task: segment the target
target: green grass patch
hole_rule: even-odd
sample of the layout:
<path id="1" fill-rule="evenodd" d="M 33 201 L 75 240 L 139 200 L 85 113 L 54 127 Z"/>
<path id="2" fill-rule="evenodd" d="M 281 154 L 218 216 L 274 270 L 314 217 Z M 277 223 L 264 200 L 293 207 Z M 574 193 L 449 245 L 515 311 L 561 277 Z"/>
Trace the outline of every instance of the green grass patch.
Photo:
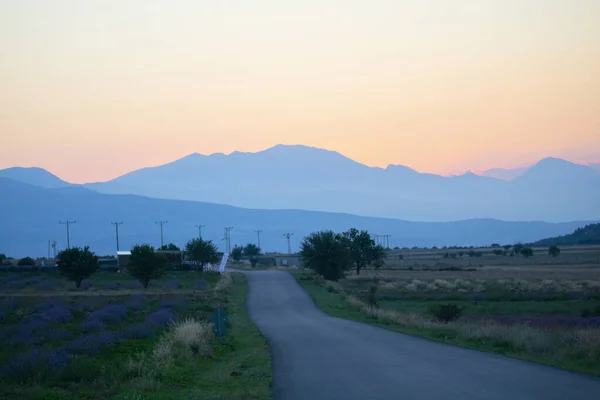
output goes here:
<path id="1" fill-rule="evenodd" d="M 106 331 L 119 332 L 134 324 L 138 324 L 167 301 L 177 313 L 178 321 L 191 318 L 197 321 L 208 321 L 217 306 L 221 305 L 227 318 L 227 329 L 225 337 L 206 340 L 208 350 L 196 354 L 195 345 L 188 348 L 173 347 L 168 353 L 171 363 L 155 355 L 158 347 L 175 327 L 164 328 L 148 338 L 131 338 L 104 349 L 97 354 L 77 354 L 60 373 L 41 374 L 36 370 L 31 378 L 5 378 L 0 381 L 0 398 L 36 400 L 71 399 L 103 400 L 108 399 L 132 400 L 185 399 L 270 399 L 271 365 L 268 347 L 263 337 L 250 319 L 245 306 L 247 287 L 243 274 L 231 273 L 231 281 L 217 283 L 218 275 L 204 273 L 209 288 L 192 294 L 185 290 L 175 290 L 166 294 L 154 294 L 149 290 L 147 294 L 148 300 L 139 308 L 129 310 L 123 320 L 106 324 Z M 37 347 L 32 343 L 11 345 L 14 331 L 35 306 L 46 299 L 34 295 L 19 298 L 0 327 L 3 343 L 0 352 L 0 368 L 19 354 Z M 67 323 L 53 323 L 50 327 L 73 332 L 72 337 L 43 343 L 41 349 L 51 349 L 64 345 L 85 333 L 80 331 L 82 322 L 91 311 L 81 311 L 74 309 L 84 301 L 92 301 L 95 310 L 114 303 L 126 303 L 128 295 L 111 295 L 85 296 L 61 296 L 62 301 L 73 308 L 73 316 Z M 186 279 L 187 272 L 170 272 L 163 281 L 179 280 L 183 283 L 197 279 L 198 273 Z M 116 273 L 100 273 L 99 280 L 121 279 Z"/>
<path id="2" fill-rule="evenodd" d="M 430 305 L 440 303 L 435 301 L 416 301 L 406 300 L 380 301 L 377 308 L 368 308 L 364 299 L 364 293 L 356 293 L 344 287 L 345 282 L 327 283 L 303 271 L 297 271 L 293 274 L 299 283 L 311 296 L 317 306 L 323 311 L 333 316 L 371 324 L 404 333 L 460 346 L 499 354 L 593 375 L 600 376 L 600 329 L 596 328 L 585 329 L 567 328 L 537 329 L 524 325 L 505 326 L 473 321 L 458 321 L 445 324 L 432 320 L 428 313 Z M 564 312 L 577 315 L 580 304 L 576 302 L 559 302 L 553 306 L 550 301 L 538 304 L 494 301 L 495 302 L 463 303 L 465 307 L 471 307 L 466 312 L 471 315 L 488 314 L 514 315 L 518 313 L 525 314 L 544 314 L 551 309 L 555 310 L 555 316 Z"/>

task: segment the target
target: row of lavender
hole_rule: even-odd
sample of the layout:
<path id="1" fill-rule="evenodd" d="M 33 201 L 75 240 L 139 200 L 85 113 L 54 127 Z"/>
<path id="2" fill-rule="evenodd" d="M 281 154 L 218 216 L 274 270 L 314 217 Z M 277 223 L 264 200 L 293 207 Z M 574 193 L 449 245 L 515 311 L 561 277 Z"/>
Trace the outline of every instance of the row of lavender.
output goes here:
<path id="1" fill-rule="evenodd" d="M 17 273 L 0 276 L 0 289 L 12 291 L 18 291 L 26 289 L 32 289 L 36 291 L 42 291 L 46 292 L 64 288 L 65 282 L 59 279 L 49 279 L 44 275 L 37 275 L 24 277 Z M 123 282 L 117 281 L 108 281 L 93 283 L 89 281 L 84 281 L 78 290 L 91 290 L 95 289 L 102 290 L 111 290 L 130 289 L 135 290 L 142 289 L 143 285 L 138 281 L 131 280 Z M 164 290 L 176 290 L 181 289 L 185 286 L 178 280 L 172 280 L 159 285 L 154 285 Z M 206 290 L 206 282 L 203 280 L 199 280 L 191 287 L 195 290 Z"/>
<path id="2" fill-rule="evenodd" d="M 0 320 L 16 322 L 0 330 L 0 341 L 20 349 L 29 349 L 14 356 L 0 367 L 0 379 L 20 379 L 50 373 L 58 373 L 69 364 L 73 357 L 84 354 L 91 355 L 99 354 L 103 350 L 132 339 L 142 339 L 154 336 L 170 323 L 177 320 L 178 312 L 186 309 L 185 299 L 181 297 L 164 300 L 156 306 L 151 306 L 149 297 L 142 295 L 133 295 L 125 302 L 101 305 L 107 299 L 99 297 L 86 299 L 75 305 L 70 305 L 60 298 L 49 298 L 28 308 L 22 307 L 17 298 L 7 298 L 2 301 L 3 310 L 0 311 Z M 139 321 L 129 324 L 123 324 L 128 316 Z M 28 314 L 18 319 L 23 310 L 27 310 Z"/>

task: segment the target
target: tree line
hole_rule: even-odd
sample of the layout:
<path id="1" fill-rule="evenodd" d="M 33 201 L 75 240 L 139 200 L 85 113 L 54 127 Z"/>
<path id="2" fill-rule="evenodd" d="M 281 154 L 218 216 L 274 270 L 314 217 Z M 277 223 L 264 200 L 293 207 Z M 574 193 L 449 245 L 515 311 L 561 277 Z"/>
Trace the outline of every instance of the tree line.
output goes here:
<path id="1" fill-rule="evenodd" d="M 146 244 L 133 246 L 126 269 L 126 271 L 140 282 L 146 288 L 151 280 L 160 278 L 167 270 L 168 259 L 166 254 L 159 251 L 180 251 L 174 245 L 163 246 L 155 250 L 153 246 Z M 60 251 L 57 255 L 56 264 L 60 274 L 70 281 L 74 282 L 78 289 L 83 281 L 90 277 L 99 269 L 99 257 L 87 247 L 74 247 Z M 218 247 L 210 240 L 204 240 L 199 238 L 189 240 L 185 246 L 186 260 L 197 270 L 202 272 L 208 264 L 216 264 L 219 260 Z"/>

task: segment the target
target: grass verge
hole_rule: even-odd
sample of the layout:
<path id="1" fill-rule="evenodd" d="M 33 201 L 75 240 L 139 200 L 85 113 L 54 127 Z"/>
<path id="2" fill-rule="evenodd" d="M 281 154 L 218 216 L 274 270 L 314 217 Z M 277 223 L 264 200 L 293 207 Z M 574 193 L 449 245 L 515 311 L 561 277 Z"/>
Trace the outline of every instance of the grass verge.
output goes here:
<path id="1" fill-rule="evenodd" d="M 464 347 L 485 351 L 583 373 L 600 376 L 600 333 L 598 329 L 537 329 L 524 325 L 503 326 L 486 321 L 470 322 L 459 321 L 446 324 L 430 320 L 418 314 L 404 313 L 383 308 L 370 307 L 359 299 L 346 293 L 341 285 L 328 285 L 303 271 L 292 272 L 299 283 L 311 296 L 317 307 L 329 315 L 375 325 L 396 331 Z"/>

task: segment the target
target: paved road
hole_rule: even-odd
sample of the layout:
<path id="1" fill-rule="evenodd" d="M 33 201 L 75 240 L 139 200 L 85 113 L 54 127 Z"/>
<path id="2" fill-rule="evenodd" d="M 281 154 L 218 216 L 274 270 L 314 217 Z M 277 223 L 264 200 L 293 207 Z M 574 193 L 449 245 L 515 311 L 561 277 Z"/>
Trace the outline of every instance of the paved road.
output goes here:
<path id="1" fill-rule="evenodd" d="M 486 400 L 591 400 L 600 398 L 600 379 L 494 355 L 451 346 L 405 335 L 369 325 L 330 317 L 318 310 L 307 293 L 299 286 L 290 274 L 280 271 L 246 271 L 249 283 L 248 308 L 252 318 L 269 342 L 274 370 L 274 395 L 276 400 L 319 400 L 323 399 L 342 400 L 414 399 L 459 400 L 477 399 Z"/>

